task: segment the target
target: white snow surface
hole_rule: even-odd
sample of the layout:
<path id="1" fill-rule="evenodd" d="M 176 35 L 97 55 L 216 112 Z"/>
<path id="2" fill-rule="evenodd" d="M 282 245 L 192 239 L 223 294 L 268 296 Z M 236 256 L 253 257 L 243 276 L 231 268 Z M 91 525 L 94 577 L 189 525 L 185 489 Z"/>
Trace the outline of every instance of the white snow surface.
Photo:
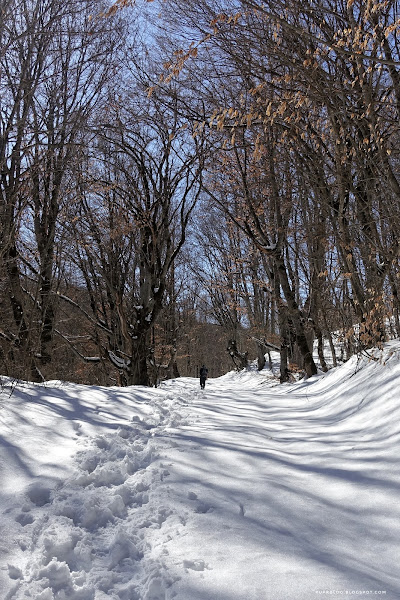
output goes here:
<path id="1" fill-rule="evenodd" d="M 382 597 L 392 600 L 400 599 L 400 342 L 394 341 L 374 353 L 374 359 L 356 357 L 330 372 L 293 384 L 280 385 L 270 370 L 233 373 L 208 381 L 204 392 L 196 379 L 184 378 L 164 383 L 160 388 L 103 388 L 76 385 L 53 381 L 44 385 L 20 384 L 15 387 L 3 378 L 0 399 L 0 600 L 310 600 L 326 597 Z"/>

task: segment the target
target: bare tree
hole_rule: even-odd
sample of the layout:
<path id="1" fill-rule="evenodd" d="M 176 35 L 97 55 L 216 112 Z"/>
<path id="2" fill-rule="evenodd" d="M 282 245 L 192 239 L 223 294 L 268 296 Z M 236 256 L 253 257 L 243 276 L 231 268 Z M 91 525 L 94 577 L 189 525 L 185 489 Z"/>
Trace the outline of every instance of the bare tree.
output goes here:
<path id="1" fill-rule="evenodd" d="M 27 370 L 23 376 L 43 379 L 42 368 L 51 361 L 56 309 L 54 292 L 61 266 L 56 261 L 57 243 L 61 235 L 62 224 L 59 219 L 65 177 L 94 107 L 101 97 L 103 86 L 112 68 L 113 53 L 116 46 L 118 32 L 113 29 L 116 25 L 95 18 L 97 9 L 91 0 L 85 2 L 49 0 L 45 2 L 30 3 L 20 2 L 10 3 L 10 12 L 5 15 L 8 47 L 0 52 L 2 81 L 0 157 L 1 171 L 1 211 L 2 215 L 1 248 L 2 267 L 7 278 L 12 319 L 2 337 L 8 341 L 8 356 L 13 364 Z"/>
<path id="2" fill-rule="evenodd" d="M 119 371 L 121 384 L 150 384 L 148 369 L 151 346 L 150 334 L 162 310 L 168 284 L 175 261 L 185 241 L 188 223 L 199 194 L 204 159 L 200 139 L 195 140 L 188 135 L 176 112 L 167 112 L 154 95 L 148 99 L 144 94 L 141 98 L 142 108 L 138 113 L 127 102 L 124 107 L 117 105 L 114 114 L 109 113 L 97 140 L 95 165 L 82 174 L 83 184 L 79 206 L 79 215 L 74 224 L 77 243 L 77 265 L 83 274 L 90 301 L 91 320 L 94 325 L 94 335 L 102 355 Z"/>
<path id="3" fill-rule="evenodd" d="M 398 3 L 324 1 L 317 5 L 313 2 L 266 2 L 261 5 L 250 0 L 234 4 L 229 1 L 177 3 L 171 0 L 169 4 L 174 7 L 176 18 L 187 28 L 181 38 L 182 45 L 192 30 L 192 45 L 182 49 L 168 65 L 169 77 L 190 72 L 200 81 L 203 72 L 202 96 L 210 103 L 210 86 L 216 91 L 215 109 L 203 125 L 214 134 L 215 130 L 226 134 L 225 151 L 240 149 L 243 131 L 253 131 L 254 153 L 262 160 L 273 196 L 282 198 L 281 160 L 286 148 L 287 181 L 291 180 L 292 192 L 286 201 L 290 203 L 307 194 L 314 203 L 312 210 L 328 220 L 338 257 L 337 267 L 347 282 L 350 325 L 355 322 L 360 323 L 358 347 L 380 342 L 384 336 L 385 315 L 398 312 L 398 293 L 394 275 L 398 270 L 398 194 L 397 143 L 398 133 L 399 49 L 396 38 Z M 286 240 L 272 240 L 265 224 L 256 212 L 259 206 L 244 190 L 244 197 L 252 219 L 249 235 L 257 234 L 260 247 L 266 248 L 276 265 L 281 288 L 304 357 L 310 356 L 301 331 L 305 324 L 299 306 L 298 278 L 289 258 L 291 249 Z M 306 305 L 317 336 L 320 340 L 318 293 Z M 292 225 L 281 200 L 275 213 L 277 232 L 281 231 L 278 220 L 288 232 Z M 305 270 L 312 275 L 312 291 L 317 289 L 316 271 L 310 267 Z M 310 260 L 324 262 L 320 248 L 318 260 L 310 245 Z M 310 360 L 308 373 L 316 371 Z"/>

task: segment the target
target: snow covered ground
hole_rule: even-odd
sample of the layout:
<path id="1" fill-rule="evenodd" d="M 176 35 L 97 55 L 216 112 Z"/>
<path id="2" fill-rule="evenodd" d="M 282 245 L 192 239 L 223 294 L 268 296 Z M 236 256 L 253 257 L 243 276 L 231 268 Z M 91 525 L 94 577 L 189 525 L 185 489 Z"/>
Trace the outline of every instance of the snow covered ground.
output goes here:
<path id="1" fill-rule="evenodd" d="M 25 384 L 12 389 L 4 379 L 0 400 L 0 600 L 310 600 L 327 597 L 382 597 L 392 600 L 400 599 L 400 342 L 392 342 L 373 360 L 355 358 L 327 374 L 289 385 L 280 385 L 269 371 L 233 373 L 208 381 L 204 393 L 194 379 L 184 378 L 165 383 L 160 389 L 132 388 L 99 388 L 52 382 L 44 386 Z"/>

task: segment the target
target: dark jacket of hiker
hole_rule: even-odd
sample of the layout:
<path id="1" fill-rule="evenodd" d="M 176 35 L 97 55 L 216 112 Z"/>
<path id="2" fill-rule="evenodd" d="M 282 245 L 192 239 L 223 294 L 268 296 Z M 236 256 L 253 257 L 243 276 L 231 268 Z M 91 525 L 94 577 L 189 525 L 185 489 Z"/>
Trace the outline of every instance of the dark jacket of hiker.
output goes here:
<path id="1" fill-rule="evenodd" d="M 208 376 L 208 369 L 207 369 L 204 364 L 200 369 L 200 385 L 203 390 L 205 386 L 205 382 Z"/>

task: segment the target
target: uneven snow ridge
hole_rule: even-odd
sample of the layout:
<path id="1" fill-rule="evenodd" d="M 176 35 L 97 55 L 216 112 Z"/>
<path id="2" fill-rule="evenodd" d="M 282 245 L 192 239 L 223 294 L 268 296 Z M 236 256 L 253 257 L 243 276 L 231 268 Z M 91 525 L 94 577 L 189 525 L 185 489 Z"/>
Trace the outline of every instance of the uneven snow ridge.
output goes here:
<path id="1" fill-rule="evenodd" d="M 159 544 L 159 530 L 167 519 L 181 524 L 171 507 L 160 502 L 158 494 L 152 493 L 170 474 L 160 458 L 160 450 L 169 443 L 163 440 L 165 432 L 182 422 L 182 408 L 187 403 L 184 398 L 170 395 L 153 402 L 153 414 L 144 420 L 134 416 L 129 424 L 119 427 L 117 431 L 100 435 L 89 441 L 87 448 L 77 453 L 76 460 L 76 474 L 57 489 L 52 490 L 41 483 L 30 485 L 27 500 L 16 512 L 15 518 L 23 527 L 23 532 L 18 541 L 21 550 L 29 557 L 24 568 L 9 563 L 9 577 L 16 582 L 5 600 L 108 600 L 116 598 L 123 600 L 166 600 L 172 581 L 163 564 L 163 549 Z M 78 434 L 80 427 L 76 423 L 75 428 Z"/>

